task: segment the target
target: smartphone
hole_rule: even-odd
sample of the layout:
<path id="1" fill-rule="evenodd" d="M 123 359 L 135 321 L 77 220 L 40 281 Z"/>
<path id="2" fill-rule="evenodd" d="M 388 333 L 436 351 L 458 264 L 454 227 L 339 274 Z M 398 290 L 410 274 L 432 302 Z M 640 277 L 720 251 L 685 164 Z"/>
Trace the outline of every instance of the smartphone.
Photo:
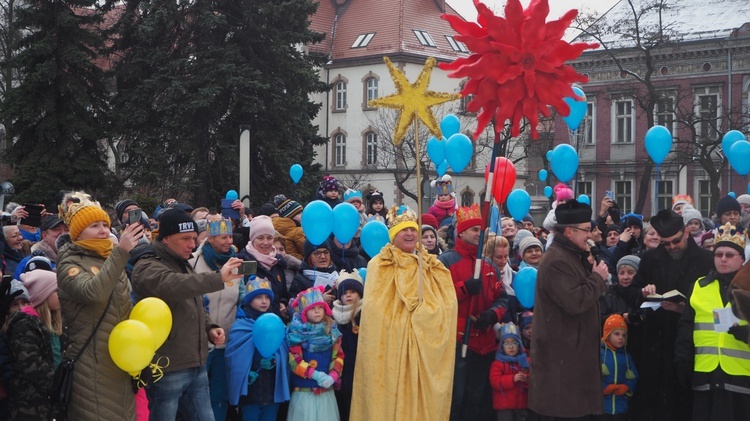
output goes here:
<path id="1" fill-rule="evenodd" d="M 243 261 L 238 269 L 238 274 L 247 275 L 255 275 L 257 271 L 257 262 L 255 261 Z"/>
<path id="2" fill-rule="evenodd" d="M 614 202 L 615 200 L 615 198 L 613 192 L 611 190 L 607 190 L 604 195 Z"/>
<path id="3" fill-rule="evenodd" d="M 131 225 L 135 224 L 140 223 L 143 215 L 143 213 L 141 209 L 134 209 L 129 211 L 128 212 L 128 224 Z"/>
<path id="4" fill-rule="evenodd" d="M 37 227 L 41 226 L 41 214 L 44 209 L 44 206 L 37 204 L 24 204 L 24 209 L 27 211 L 28 215 L 26 218 L 21 219 L 21 224 Z"/>

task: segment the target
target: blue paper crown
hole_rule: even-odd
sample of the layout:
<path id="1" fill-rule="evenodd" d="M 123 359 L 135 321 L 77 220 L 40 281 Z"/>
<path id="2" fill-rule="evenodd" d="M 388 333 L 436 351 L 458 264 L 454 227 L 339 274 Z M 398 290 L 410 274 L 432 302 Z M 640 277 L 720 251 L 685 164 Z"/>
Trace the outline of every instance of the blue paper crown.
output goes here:
<path id="1" fill-rule="evenodd" d="M 318 303 L 325 303 L 321 290 L 317 288 L 308 288 L 308 289 L 300 293 L 297 298 L 292 304 L 292 307 L 298 312 L 304 312 L 307 307 L 313 304 Z"/>
<path id="2" fill-rule="evenodd" d="M 344 194 L 344 201 L 348 202 L 348 201 L 352 199 L 357 198 L 361 200 L 363 199 L 363 196 L 361 191 L 352 189 L 347 189 Z"/>
<path id="3" fill-rule="evenodd" d="M 274 295 L 270 281 L 264 278 L 257 278 L 253 280 L 248 280 L 246 283 L 246 295 L 244 301 L 248 302 L 258 295 L 265 294 L 269 296 L 271 301 L 275 300 L 274 299 Z"/>
<path id="4" fill-rule="evenodd" d="M 232 224 L 230 220 L 221 218 L 221 219 L 213 221 L 209 221 L 207 226 L 208 236 L 215 236 L 227 234 L 232 234 Z"/>

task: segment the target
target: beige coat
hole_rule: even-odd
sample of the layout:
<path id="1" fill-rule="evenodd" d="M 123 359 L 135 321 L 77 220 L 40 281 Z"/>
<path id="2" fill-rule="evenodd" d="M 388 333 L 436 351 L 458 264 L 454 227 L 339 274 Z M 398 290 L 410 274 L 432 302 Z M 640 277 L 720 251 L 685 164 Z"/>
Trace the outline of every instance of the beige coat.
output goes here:
<path id="1" fill-rule="evenodd" d="M 128 280 L 124 270 L 130 254 L 119 247 L 115 247 L 112 253 L 106 260 L 93 252 L 69 243 L 59 251 L 57 271 L 59 296 L 65 323 L 70 339 L 67 356 L 76 357 L 104 311 L 111 293 L 113 294 L 111 304 L 94 338 L 85 350 L 75 367 L 69 413 L 69 420 L 136 420 L 135 405 L 129 374 L 118 368 L 111 359 L 108 347 L 109 332 L 120 322 L 128 318 L 132 305 Z"/>

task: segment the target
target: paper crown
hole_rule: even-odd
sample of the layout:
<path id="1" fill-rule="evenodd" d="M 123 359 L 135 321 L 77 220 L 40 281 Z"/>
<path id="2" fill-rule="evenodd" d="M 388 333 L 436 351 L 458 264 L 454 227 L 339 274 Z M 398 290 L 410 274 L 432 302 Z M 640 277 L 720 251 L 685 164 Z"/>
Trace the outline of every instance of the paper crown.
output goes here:
<path id="1" fill-rule="evenodd" d="M 434 180 L 430 183 L 432 188 L 436 189 L 437 195 L 444 195 L 453 193 L 452 182 L 452 177 L 446 174 L 436 180 Z"/>
<path id="2" fill-rule="evenodd" d="M 264 278 L 256 278 L 256 279 L 247 281 L 246 286 L 246 294 L 243 300 L 246 302 L 248 302 L 258 295 L 265 294 L 269 296 L 272 302 L 274 299 L 274 295 L 270 281 Z"/>
<path id="3" fill-rule="evenodd" d="M 207 230 L 209 237 L 228 234 L 232 235 L 232 225 L 231 220 L 222 218 L 217 220 L 208 221 Z"/>
<path id="4" fill-rule="evenodd" d="M 673 197 L 672 204 L 673 210 L 676 205 L 681 204 L 687 204 L 694 205 L 693 199 L 690 195 L 684 194 L 686 195 L 677 195 Z"/>
<path id="5" fill-rule="evenodd" d="M 331 309 L 324 300 L 323 295 L 323 287 L 318 287 L 313 287 L 301 292 L 291 304 L 291 306 L 295 312 L 299 314 L 303 322 L 307 323 L 307 311 L 314 306 L 322 306 L 328 316 L 332 315 Z"/>
<path id="6" fill-rule="evenodd" d="M 714 230 L 715 234 L 715 247 L 724 246 L 729 246 L 734 248 L 743 253 L 746 245 L 746 238 L 744 230 L 741 229 L 734 226 L 727 222 L 724 226 L 719 226 Z"/>
<path id="7" fill-rule="evenodd" d="M 60 205 L 58 205 L 58 217 L 64 221 L 66 225 L 70 226 L 72 218 L 76 213 L 85 207 L 90 206 L 94 206 L 101 208 L 99 202 L 94 200 L 89 194 L 81 191 L 75 191 L 77 192 L 72 192 L 65 195 Z"/>
<path id="8" fill-rule="evenodd" d="M 347 189 L 344 194 L 344 201 L 348 202 L 353 199 L 359 199 L 361 202 L 363 198 L 362 196 L 362 192 L 358 190 L 354 189 Z"/>
<path id="9" fill-rule="evenodd" d="M 387 215 L 388 228 L 392 228 L 399 224 L 403 222 L 416 222 L 418 218 L 415 212 L 412 211 L 407 205 L 402 205 L 398 207 L 394 206 L 393 205 Z"/>
<path id="10" fill-rule="evenodd" d="M 457 224 L 461 224 L 463 222 L 474 219 L 481 219 L 481 213 L 478 205 L 476 203 L 468 207 L 463 206 L 458 208 L 456 214 Z"/>

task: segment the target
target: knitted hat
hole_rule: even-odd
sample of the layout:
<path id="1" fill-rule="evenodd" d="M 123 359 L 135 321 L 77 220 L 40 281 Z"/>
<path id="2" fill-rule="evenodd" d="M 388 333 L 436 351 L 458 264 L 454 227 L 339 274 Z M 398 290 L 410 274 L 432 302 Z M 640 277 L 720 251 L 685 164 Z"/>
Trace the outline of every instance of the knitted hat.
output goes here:
<path id="1" fill-rule="evenodd" d="M 610 232 L 615 231 L 619 234 L 623 231 L 621 227 L 617 225 L 611 224 L 606 227 L 603 233 L 603 238 L 606 238 Z"/>
<path id="2" fill-rule="evenodd" d="M 116 215 L 118 221 L 121 221 L 126 208 L 133 205 L 138 206 L 139 206 L 138 203 L 131 199 L 124 199 L 119 202 L 115 205 L 115 209 Z"/>
<path id="3" fill-rule="evenodd" d="M 50 260 L 45 256 L 33 256 L 25 263 L 23 271 L 24 273 L 29 271 L 38 270 L 42 270 L 53 271 L 54 266 Z"/>
<path id="4" fill-rule="evenodd" d="M 603 331 L 603 335 L 601 339 L 602 342 L 606 341 L 612 332 L 617 329 L 621 329 L 627 332 L 628 328 L 622 316 L 618 314 L 611 314 L 606 320 L 604 324 Z"/>
<path id="5" fill-rule="evenodd" d="M 714 230 L 715 240 L 714 247 L 716 248 L 722 246 L 730 247 L 738 251 L 744 260 L 744 253 L 746 242 L 745 232 L 740 227 L 739 229 L 727 222 L 724 226 L 719 226 Z"/>
<path id="6" fill-rule="evenodd" d="M 682 217 L 674 211 L 670 210 L 662 209 L 650 221 L 652 226 L 662 238 L 672 237 L 684 228 L 684 223 Z"/>
<path id="7" fill-rule="evenodd" d="M 379 203 L 384 203 L 384 198 L 382 192 L 378 191 L 379 190 L 375 190 L 367 194 L 367 200 L 371 207 L 373 203 L 381 202 Z"/>
<path id="8" fill-rule="evenodd" d="M 338 181 L 335 177 L 328 175 L 323 177 L 323 180 L 321 185 L 323 193 L 330 191 L 335 191 L 339 189 Z"/>
<path id="9" fill-rule="evenodd" d="M 363 201 L 363 197 L 361 192 L 360 190 L 352 189 L 347 189 L 344 194 L 344 201 L 350 203 L 354 200 L 358 200 Z"/>
<path id="10" fill-rule="evenodd" d="M 456 234 L 459 234 L 468 229 L 474 226 L 478 226 L 482 229 L 483 222 L 478 204 L 475 203 L 469 207 L 461 206 L 455 213 L 457 222 L 456 227 Z"/>
<path id="11" fill-rule="evenodd" d="M 691 196 L 684 194 L 686 195 L 677 195 L 673 198 L 672 205 L 672 210 L 674 210 L 677 206 L 682 204 L 683 205 L 688 204 L 692 206 L 694 202 Z"/>
<path id="12" fill-rule="evenodd" d="M 533 237 L 527 237 L 523 238 L 519 244 L 519 255 L 522 256 L 524 255 L 525 251 L 531 247 L 539 247 L 540 250 L 544 250 L 543 249 L 541 241 L 536 238 L 532 236 Z"/>
<path id="13" fill-rule="evenodd" d="M 738 203 L 746 205 L 750 205 L 750 194 L 743 194 L 737 197 L 737 199 Z"/>
<path id="14" fill-rule="evenodd" d="M 423 214 L 421 215 L 422 219 L 422 223 L 430 226 L 436 229 L 438 228 L 439 224 L 438 220 L 437 219 L 434 215 L 427 213 L 428 214 Z"/>
<path id="15" fill-rule="evenodd" d="M 530 222 L 534 223 L 533 217 L 529 214 L 526 214 L 522 219 L 521 221 L 524 222 Z"/>
<path id="16" fill-rule="evenodd" d="M 419 231 L 419 227 L 417 223 L 417 216 L 407 205 L 402 205 L 399 207 L 393 206 L 386 217 L 389 230 L 389 237 L 392 244 L 396 235 L 401 231 L 408 228 L 412 228 Z"/>
<path id="17" fill-rule="evenodd" d="M 199 219 L 201 220 L 195 220 L 196 228 L 196 232 L 199 234 L 207 231 L 208 224 L 207 220 L 203 219 Z"/>
<path id="18" fill-rule="evenodd" d="M 272 302 L 274 299 L 274 295 L 271 284 L 267 279 L 261 278 L 257 278 L 246 281 L 246 293 L 243 299 L 242 304 L 243 306 L 249 303 L 257 296 L 263 294 L 267 294 Z"/>
<path id="19" fill-rule="evenodd" d="M 513 236 L 514 247 L 520 247 L 520 245 L 521 241 L 525 239 L 525 238 L 534 237 L 533 233 L 531 231 L 524 229 L 519 229 L 516 233 L 514 237 Z"/>
<path id="20" fill-rule="evenodd" d="M 278 214 L 278 209 L 271 203 L 266 203 L 261 206 L 261 207 L 258 212 L 258 216 L 264 215 L 266 216 L 270 216 L 274 214 Z"/>
<path id="21" fill-rule="evenodd" d="M 573 191 L 566 184 L 562 183 L 558 183 L 554 188 L 555 199 L 558 201 L 565 200 L 570 200 L 574 198 Z"/>
<path id="22" fill-rule="evenodd" d="M 276 235 L 272 220 L 269 216 L 261 215 L 254 218 L 250 221 L 250 226 L 249 241 L 252 242 L 258 237 L 265 234 L 272 236 Z"/>
<path id="23" fill-rule="evenodd" d="M 348 290 L 353 290 L 359 294 L 362 299 L 364 291 L 364 287 L 362 279 L 357 270 L 351 271 L 341 270 L 338 278 L 336 282 L 337 286 L 338 298 L 340 299 L 344 292 Z"/>
<path id="24" fill-rule="evenodd" d="M 168 209 L 159 215 L 159 233 L 157 237 L 159 241 L 171 235 L 180 233 L 197 232 L 197 225 L 190 215 L 183 211 L 178 209 Z"/>
<path id="25" fill-rule="evenodd" d="M 441 177 L 431 182 L 431 187 L 435 189 L 437 196 L 442 195 L 448 195 L 453 192 L 452 181 L 452 176 L 446 174 Z"/>
<path id="26" fill-rule="evenodd" d="M 422 225 L 421 228 L 422 236 L 427 231 L 432 231 L 437 239 L 438 236 L 437 231 L 433 226 L 429 225 Z"/>
<path id="27" fill-rule="evenodd" d="M 565 203 L 557 206 L 555 209 L 555 214 L 558 224 L 566 225 L 571 224 L 590 223 L 591 220 L 592 210 L 590 206 L 584 203 L 579 203 L 576 199 L 571 199 Z"/>
<path id="28" fill-rule="evenodd" d="M 299 293 L 296 299 L 292 301 L 291 306 L 297 314 L 298 312 L 301 318 L 304 323 L 307 323 L 307 311 L 316 306 L 323 307 L 327 316 L 332 316 L 331 308 L 328 305 L 323 298 L 323 287 L 313 287 Z"/>
<path id="29" fill-rule="evenodd" d="M 702 217 L 701 212 L 689 205 L 685 205 L 682 209 L 682 214 L 683 222 L 686 226 L 692 219 L 697 219 L 702 222 Z"/>
<path id="30" fill-rule="evenodd" d="M 514 339 L 518 343 L 519 347 L 522 346 L 522 342 L 519 329 L 514 323 L 510 322 L 508 323 L 503 323 L 500 329 L 501 336 L 500 343 L 501 347 L 506 339 L 510 338 Z"/>
<path id="31" fill-rule="evenodd" d="M 641 260 L 638 256 L 632 255 L 626 255 L 621 258 L 617 263 L 616 267 L 618 272 L 621 266 L 629 266 L 633 268 L 637 272 L 639 268 L 640 260 Z"/>
<path id="32" fill-rule="evenodd" d="M 304 262 L 308 262 L 309 258 L 315 250 L 322 249 L 326 249 L 331 251 L 331 246 L 329 241 L 327 238 L 321 245 L 313 245 L 310 241 L 306 239 L 304 245 Z"/>
<path id="33" fill-rule="evenodd" d="M 738 201 L 734 198 L 728 195 L 723 197 L 719 200 L 717 206 L 717 215 L 720 219 L 725 212 L 734 211 L 741 212 L 741 207 Z"/>
<path id="34" fill-rule="evenodd" d="M 17 290 L 22 292 L 14 298 L 16 299 L 24 299 L 30 301 L 28 290 L 26 289 L 21 281 L 14 279 L 11 281 L 9 293 L 12 296 Z"/>
<path id="35" fill-rule="evenodd" d="M 292 218 L 303 211 L 302 207 L 299 203 L 280 194 L 274 197 L 274 203 L 279 214 L 279 216 L 286 218 Z"/>
<path id="36" fill-rule="evenodd" d="M 520 323 L 520 329 L 523 330 L 528 324 L 532 324 L 533 322 L 533 312 L 529 311 L 525 311 L 521 314 Z"/>
<path id="37" fill-rule="evenodd" d="M 620 221 L 620 226 L 624 229 L 633 226 L 637 226 L 641 229 L 643 229 L 643 216 L 639 214 L 631 213 L 626 214 L 622 217 Z"/>
<path id="38" fill-rule="evenodd" d="M 29 300 L 34 308 L 35 307 L 45 302 L 50 295 L 57 290 L 57 277 L 54 272 L 43 270 L 37 270 L 21 274 L 21 280 L 28 291 L 29 295 Z"/>

